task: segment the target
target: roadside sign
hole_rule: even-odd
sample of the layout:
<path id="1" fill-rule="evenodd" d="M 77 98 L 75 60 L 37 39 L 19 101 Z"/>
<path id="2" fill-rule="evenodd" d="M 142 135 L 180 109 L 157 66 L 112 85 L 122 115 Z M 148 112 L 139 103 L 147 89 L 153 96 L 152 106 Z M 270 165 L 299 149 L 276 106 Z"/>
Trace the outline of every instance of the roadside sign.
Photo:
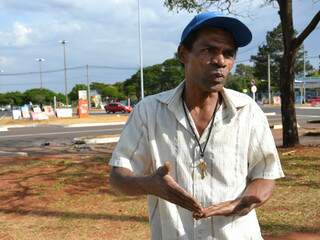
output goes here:
<path id="1" fill-rule="evenodd" d="M 22 117 L 21 110 L 20 109 L 18 110 L 19 109 L 15 110 L 16 109 L 12 110 L 12 118 L 15 120 L 23 118 Z"/>
<path id="2" fill-rule="evenodd" d="M 88 107 L 88 102 L 87 100 L 79 99 L 78 104 L 78 114 L 80 118 L 84 117 L 88 117 L 89 112 L 87 111 L 89 110 Z"/>
<path id="3" fill-rule="evenodd" d="M 57 108 L 56 111 L 57 117 L 60 118 L 68 118 L 70 117 L 71 119 L 72 115 L 72 109 L 70 108 Z"/>
<path id="4" fill-rule="evenodd" d="M 254 84 L 251 88 L 251 92 L 254 93 L 257 91 L 257 88 Z"/>
<path id="5" fill-rule="evenodd" d="M 78 92 L 78 96 L 79 100 L 87 100 L 87 91 L 85 90 L 79 90 Z"/>

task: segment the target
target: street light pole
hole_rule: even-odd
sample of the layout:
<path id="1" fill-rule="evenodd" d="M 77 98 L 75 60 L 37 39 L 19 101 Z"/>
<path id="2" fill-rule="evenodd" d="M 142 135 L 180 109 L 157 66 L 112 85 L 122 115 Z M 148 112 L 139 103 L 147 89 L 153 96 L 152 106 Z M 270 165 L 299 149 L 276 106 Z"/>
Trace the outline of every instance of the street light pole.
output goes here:
<path id="1" fill-rule="evenodd" d="M 271 73 L 270 68 L 270 54 L 268 54 L 268 103 L 271 104 L 271 75 L 270 71 Z"/>
<path id="2" fill-rule="evenodd" d="M 63 46 L 64 62 L 64 70 L 65 86 L 65 92 L 66 104 L 67 108 L 69 104 L 68 98 L 68 94 L 67 81 L 67 74 L 66 59 L 66 50 L 65 46 L 67 42 L 68 44 L 68 41 L 64 40 L 60 41 L 60 42 Z"/>
<path id="3" fill-rule="evenodd" d="M 1 69 L 0 69 L 0 75 L 5 71 Z M 0 84 L 1 86 L 1 81 Z"/>
<path id="4" fill-rule="evenodd" d="M 46 60 L 42 58 L 38 58 L 35 60 L 39 62 L 39 68 L 40 82 L 40 88 L 41 90 L 43 86 L 42 77 L 42 62 Z"/>
<path id="5" fill-rule="evenodd" d="M 306 93 L 305 86 L 306 70 L 306 56 L 307 52 L 305 50 L 303 45 L 303 76 L 302 91 L 302 102 L 300 103 L 305 103 L 305 91 Z"/>
<path id="6" fill-rule="evenodd" d="M 89 67 L 90 66 L 86 65 L 86 69 L 87 85 L 87 90 L 88 106 L 88 110 L 90 110 L 91 106 L 91 96 L 90 98 L 91 94 L 90 88 L 89 73 Z"/>
<path id="7" fill-rule="evenodd" d="M 144 97 L 144 88 L 143 71 L 143 62 L 142 45 L 142 39 L 141 26 L 141 22 L 140 5 L 140 0 L 138 0 L 138 17 L 139 39 L 139 45 L 140 63 L 140 72 L 141 90 L 141 99 L 145 98 Z"/>

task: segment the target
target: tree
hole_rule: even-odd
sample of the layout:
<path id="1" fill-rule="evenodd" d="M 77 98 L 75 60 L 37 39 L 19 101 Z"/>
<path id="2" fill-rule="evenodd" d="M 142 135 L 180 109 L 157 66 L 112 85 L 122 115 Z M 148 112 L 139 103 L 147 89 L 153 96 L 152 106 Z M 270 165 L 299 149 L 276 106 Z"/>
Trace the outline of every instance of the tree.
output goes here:
<path id="1" fill-rule="evenodd" d="M 299 139 L 297 125 L 295 106 L 294 75 L 295 77 L 294 65 L 299 49 L 304 41 L 316 27 L 320 20 L 320 11 L 318 11 L 302 32 L 296 35 L 294 31 L 292 8 L 292 0 L 265 0 L 265 4 L 270 4 L 277 3 L 279 8 L 278 14 L 279 12 L 282 32 L 282 36 L 283 54 L 280 62 L 280 81 L 281 103 L 282 120 L 283 130 L 283 143 L 284 147 L 292 147 L 299 143 Z M 164 0 L 164 4 L 171 10 L 175 9 L 180 10 L 185 9 L 189 11 L 197 10 L 198 11 L 214 6 L 220 10 L 231 11 L 231 5 L 239 3 L 239 0 Z"/>
<path id="2" fill-rule="evenodd" d="M 150 95 L 174 88 L 184 79 L 184 73 L 183 68 L 179 60 L 175 57 L 170 59 L 165 60 L 162 64 L 158 64 L 154 65 L 144 68 L 144 85 L 145 95 Z M 136 98 L 136 99 L 140 99 L 140 71 L 139 71 L 130 77 L 132 78 L 126 80 L 123 84 L 123 91 L 125 95 Z"/>
<path id="3" fill-rule="evenodd" d="M 261 79 L 268 80 L 268 53 L 270 57 L 271 87 L 277 91 L 280 89 L 280 66 L 281 60 L 284 50 L 282 36 L 282 31 L 281 24 L 280 24 L 271 31 L 267 32 L 266 39 L 266 44 L 259 46 L 258 51 L 256 55 L 251 56 L 251 59 L 254 63 L 255 68 L 254 69 L 254 75 L 257 79 Z M 303 47 L 300 47 L 299 51 L 298 49 L 296 60 L 294 64 L 294 70 L 295 74 L 303 75 L 304 67 L 303 51 Z M 307 72 L 312 71 L 314 67 L 306 60 L 306 68 Z"/>
<path id="4" fill-rule="evenodd" d="M 78 99 L 78 91 L 81 90 L 87 90 L 87 85 L 83 84 L 76 84 L 72 89 L 70 93 L 69 92 L 68 96 L 71 101 L 77 101 Z"/>
<path id="5" fill-rule="evenodd" d="M 253 75 L 254 69 L 252 66 L 243 64 L 240 64 L 236 65 L 235 73 L 233 74 L 230 73 L 227 79 L 225 86 L 228 88 L 242 92 L 244 89 L 248 89 L 250 87 L 252 79 L 253 80 L 254 80 L 254 76 Z"/>
<path id="6" fill-rule="evenodd" d="M 114 86 L 110 85 L 109 85 L 102 83 L 94 82 L 90 85 L 91 89 L 92 89 L 96 90 L 101 96 L 102 98 L 119 99 L 117 100 L 125 99 L 125 95 L 121 92 L 120 93 L 119 88 L 121 88 L 121 84 L 117 83 L 116 82 Z"/>
<path id="7" fill-rule="evenodd" d="M 41 88 L 43 89 L 37 88 L 33 89 L 30 89 L 25 91 L 23 95 L 24 97 L 24 103 L 28 103 L 31 102 L 34 104 L 51 104 L 53 101 L 53 99 L 56 94 L 56 93 L 47 89 Z M 20 103 L 19 105 L 21 105 Z"/>

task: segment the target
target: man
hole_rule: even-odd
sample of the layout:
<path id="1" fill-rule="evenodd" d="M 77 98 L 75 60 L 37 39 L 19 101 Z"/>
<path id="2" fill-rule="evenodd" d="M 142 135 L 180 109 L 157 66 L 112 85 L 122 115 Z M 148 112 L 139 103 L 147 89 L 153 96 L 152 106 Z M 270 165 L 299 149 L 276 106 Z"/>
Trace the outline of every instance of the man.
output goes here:
<path id="1" fill-rule="evenodd" d="M 254 208 L 260 206 L 270 198 L 274 185 L 274 179 L 282 177 L 283 174 L 272 135 L 263 112 L 251 98 L 245 95 L 223 87 L 227 76 L 232 68 L 238 47 L 242 47 L 248 44 L 252 38 L 250 30 L 239 20 L 216 13 L 209 12 L 197 15 L 184 29 L 178 51 L 178 56 L 184 67 L 186 80 L 175 89 L 146 98 L 138 104 L 129 118 L 110 162 L 113 167 L 111 175 L 111 183 L 127 195 L 148 195 L 149 219 L 151 226 L 152 239 L 213 239 L 252 240 L 262 239 Z"/>

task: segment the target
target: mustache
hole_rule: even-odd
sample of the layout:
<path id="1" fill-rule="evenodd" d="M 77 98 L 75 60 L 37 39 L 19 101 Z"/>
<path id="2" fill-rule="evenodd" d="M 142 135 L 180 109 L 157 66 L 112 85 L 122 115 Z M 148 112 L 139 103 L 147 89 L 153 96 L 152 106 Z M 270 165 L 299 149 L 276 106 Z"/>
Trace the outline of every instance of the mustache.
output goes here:
<path id="1" fill-rule="evenodd" d="M 210 74 L 215 75 L 219 77 L 224 77 L 228 74 L 223 70 L 215 69 L 210 71 L 209 70 Z"/>

